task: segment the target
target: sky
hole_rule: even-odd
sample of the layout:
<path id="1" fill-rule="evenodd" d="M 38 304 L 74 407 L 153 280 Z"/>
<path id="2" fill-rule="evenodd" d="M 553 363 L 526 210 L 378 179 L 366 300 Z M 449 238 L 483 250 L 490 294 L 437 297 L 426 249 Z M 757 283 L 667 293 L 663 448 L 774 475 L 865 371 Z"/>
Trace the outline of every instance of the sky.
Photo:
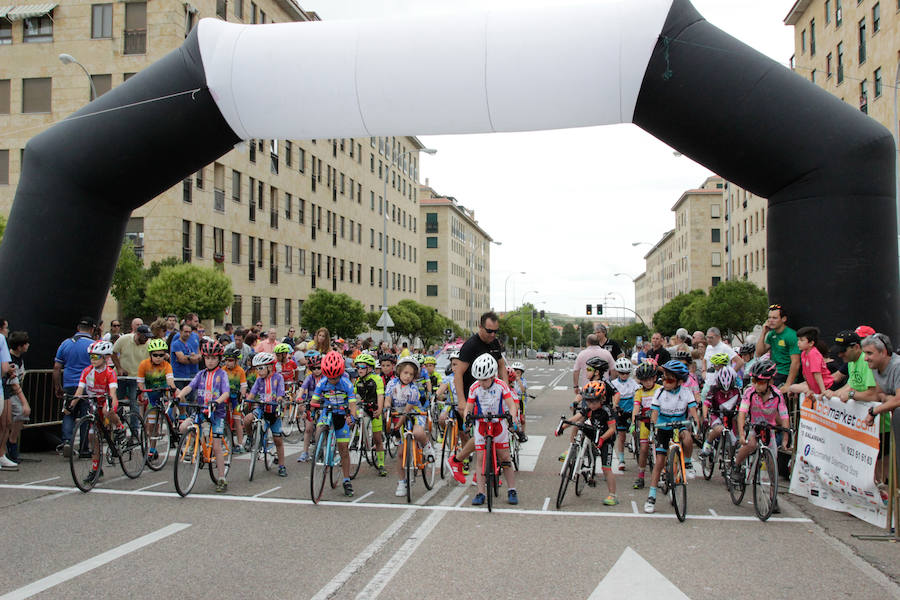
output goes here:
<path id="1" fill-rule="evenodd" d="M 434 156 L 421 155 L 420 178 L 442 195 L 451 196 L 473 211 L 481 227 L 499 244 L 491 247 L 491 305 L 497 311 L 511 310 L 524 300 L 548 311 L 581 316 L 587 303 L 634 307 L 634 278 L 644 271 L 644 257 L 652 246 L 633 242 L 655 243 L 675 224 L 671 208 L 685 190 L 698 187 L 712 173 L 631 124 L 537 132 L 418 137 L 426 147 L 438 150 Z M 695 7 L 708 21 L 785 66 L 793 52 L 793 28 L 782 23 L 795 0 L 692 0 Z M 489 6 L 556 5 L 558 0 L 299 0 L 302 9 L 316 11 L 323 20 L 379 18 L 385 16 L 443 13 Z"/>

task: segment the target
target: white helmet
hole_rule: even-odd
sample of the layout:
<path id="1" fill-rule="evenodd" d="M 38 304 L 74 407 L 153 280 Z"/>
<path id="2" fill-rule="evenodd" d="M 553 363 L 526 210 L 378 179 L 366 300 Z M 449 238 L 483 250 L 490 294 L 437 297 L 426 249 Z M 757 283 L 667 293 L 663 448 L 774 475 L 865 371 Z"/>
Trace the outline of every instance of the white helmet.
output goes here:
<path id="1" fill-rule="evenodd" d="M 514 370 L 519 370 L 523 372 L 525 372 L 526 369 L 524 364 L 520 361 L 516 361 L 509 367 Z"/>
<path id="2" fill-rule="evenodd" d="M 420 364 L 414 355 L 409 355 L 398 360 L 395 367 L 395 371 L 399 372 L 401 365 L 408 364 L 414 367 L 415 374 L 417 377 L 420 370 Z"/>
<path id="3" fill-rule="evenodd" d="M 99 340 L 93 342 L 87 349 L 88 354 L 103 355 L 111 355 L 113 351 L 113 345 L 110 341 Z"/>
<path id="4" fill-rule="evenodd" d="M 633 365 L 629 359 L 624 357 L 621 357 L 615 361 L 615 370 L 620 373 L 630 373 L 633 369 Z"/>
<path id="5" fill-rule="evenodd" d="M 267 366 L 276 363 L 276 358 L 274 354 L 266 352 L 259 352 L 253 356 L 252 363 L 253 367 L 263 366 Z"/>
<path id="6" fill-rule="evenodd" d="M 455 359 L 459 359 L 460 354 L 459 351 L 451 351 L 449 355 L 449 359 L 451 360 Z"/>
<path id="7" fill-rule="evenodd" d="M 498 362 L 488 353 L 480 355 L 472 364 L 471 369 L 472 376 L 476 379 L 492 379 L 496 377 L 498 370 Z"/>

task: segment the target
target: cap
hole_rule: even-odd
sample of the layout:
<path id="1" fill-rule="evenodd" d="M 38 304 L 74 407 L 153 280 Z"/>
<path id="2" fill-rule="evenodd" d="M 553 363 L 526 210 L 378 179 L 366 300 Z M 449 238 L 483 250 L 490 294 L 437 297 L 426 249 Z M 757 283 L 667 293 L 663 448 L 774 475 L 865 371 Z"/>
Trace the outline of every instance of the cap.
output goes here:
<path id="1" fill-rule="evenodd" d="M 147 335 L 151 335 L 151 330 L 149 326 L 145 325 L 140 325 L 136 330 L 137 333 L 141 333 Z"/>
<path id="2" fill-rule="evenodd" d="M 77 325 L 79 326 L 96 327 L 96 321 L 93 317 L 85 316 L 79 320 Z"/>
<path id="3" fill-rule="evenodd" d="M 844 349 L 853 344 L 860 344 L 861 339 L 855 331 L 851 330 L 845 330 L 838 333 L 835 337 L 835 343 L 842 347 Z"/>
<path id="4" fill-rule="evenodd" d="M 867 337 L 876 333 L 876 330 L 870 326 L 866 325 L 861 325 L 855 329 L 855 333 L 862 339 Z"/>

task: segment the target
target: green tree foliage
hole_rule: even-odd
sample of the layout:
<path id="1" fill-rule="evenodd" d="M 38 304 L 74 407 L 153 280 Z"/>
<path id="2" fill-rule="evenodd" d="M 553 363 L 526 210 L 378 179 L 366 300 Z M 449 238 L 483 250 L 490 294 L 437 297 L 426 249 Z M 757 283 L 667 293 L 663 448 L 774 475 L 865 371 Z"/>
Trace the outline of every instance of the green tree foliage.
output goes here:
<path id="1" fill-rule="evenodd" d="M 5 228 L 7 224 L 7 219 L 5 215 L 0 214 L 0 242 L 2 242 L 2 239 L 5 232 Z"/>
<path id="2" fill-rule="evenodd" d="M 689 331 L 706 331 L 710 324 L 708 319 L 707 308 L 709 301 L 709 297 L 704 295 L 696 295 L 687 306 L 683 307 L 679 320 L 679 326 L 683 327 Z"/>
<path id="3" fill-rule="evenodd" d="M 633 346 L 636 342 L 637 336 L 641 336 L 643 340 L 649 340 L 651 333 L 648 327 L 643 322 L 636 322 L 625 326 L 615 327 L 610 328 L 608 335 L 609 339 L 613 340 L 619 343 L 623 348 Z"/>
<path id="4" fill-rule="evenodd" d="M 515 312 L 507 313 L 500 321 L 500 337 L 506 340 L 506 345 L 513 346 L 513 338 L 517 338 L 516 345 L 520 347 L 525 344 L 526 348 L 531 341 L 532 331 L 532 311 L 535 310 L 533 304 L 526 304 Z M 541 320 L 536 313 L 533 320 L 533 347 L 545 350 L 553 347 L 559 341 L 559 335 L 546 319 Z"/>
<path id="5" fill-rule="evenodd" d="M 571 323 L 566 323 L 563 327 L 559 342 L 561 346 L 571 346 L 575 347 L 579 346 L 579 335 L 575 326 Z"/>
<path id="6" fill-rule="evenodd" d="M 654 330 L 662 333 L 665 335 L 672 335 L 679 327 L 686 326 L 682 324 L 681 319 L 682 311 L 698 296 L 705 296 L 705 292 L 701 290 L 692 290 L 691 292 L 680 294 L 661 307 L 654 315 L 652 320 Z"/>
<path id="7" fill-rule="evenodd" d="M 144 298 L 147 279 L 143 264 L 134 251 L 132 240 L 126 239 L 122 246 L 112 282 L 111 293 L 119 303 L 121 311 L 126 315 L 131 316 L 144 315 Z"/>
<path id="8" fill-rule="evenodd" d="M 313 332 L 322 327 L 327 327 L 329 331 L 333 336 L 353 337 L 366 329 L 367 315 L 362 303 L 343 293 L 333 293 L 319 288 L 304 301 L 301 326 Z"/>
<path id="9" fill-rule="evenodd" d="M 370 311 L 366 313 L 365 321 L 369 328 L 373 330 L 380 329 L 377 324 L 381 316 L 381 311 Z"/>
<path id="10" fill-rule="evenodd" d="M 417 314 L 406 305 L 400 304 L 388 307 L 388 312 L 395 325 L 390 329 L 393 343 L 398 343 L 401 337 L 405 337 L 413 339 L 422 326 L 421 320 Z"/>
<path id="11" fill-rule="evenodd" d="M 222 273 L 212 268 L 205 268 L 190 264 L 178 264 L 180 265 L 163 267 L 158 274 L 147 283 L 145 293 L 145 304 L 153 314 L 165 314 L 170 312 L 181 315 L 195 311 L 201 319 L 221 318 L 225 308 L 231 305 L 233 298 L 233 292 L 230 279 Z"/>
<path id="12" fill-rule="evenodd" d="M 443 338 L 443 332 L 446 327 L 446 320 L 443 316 L 439 314 L 435 308 L 422 304 L 410 299 L 401 300 L 398 305 L 404 307 L 415 314 L 419 318 L 419 329 L 413 334 L 421 340 L 423 347 L 427 347 Z"/>
<path id="13" fill-rule="evenodd" d="M 767 293 L 750 281 L 733 280 L 720 283 L 710 291 L 706 308 L 706 314 L 708 325 L 718 327 L 722 332 L 739 333 L 749 331 L 756 325 L 764 321 L 766 317 L 768 302 Z"/>

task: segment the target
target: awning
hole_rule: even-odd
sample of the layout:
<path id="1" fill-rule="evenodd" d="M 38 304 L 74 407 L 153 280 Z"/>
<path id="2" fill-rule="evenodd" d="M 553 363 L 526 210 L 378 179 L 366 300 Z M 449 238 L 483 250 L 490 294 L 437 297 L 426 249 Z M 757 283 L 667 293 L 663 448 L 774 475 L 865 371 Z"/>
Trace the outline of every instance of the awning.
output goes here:
<path id="1" fill-rule="evenodd" d="M 22 20 L 28 18 L 42 16 L 49 13 L 58 6 L 58 3 L 43 3 L 45 4 L 40 4 L 17 6 L 8 11 L 6 18 L 11 21 Z"/>
<path id="2" fill-rule="evenodd" d="M 0 8 L 0 18 L 6 17 L 9 12 L 15 7 L 11 6 L 3 6 L 1 7 Z"/>

